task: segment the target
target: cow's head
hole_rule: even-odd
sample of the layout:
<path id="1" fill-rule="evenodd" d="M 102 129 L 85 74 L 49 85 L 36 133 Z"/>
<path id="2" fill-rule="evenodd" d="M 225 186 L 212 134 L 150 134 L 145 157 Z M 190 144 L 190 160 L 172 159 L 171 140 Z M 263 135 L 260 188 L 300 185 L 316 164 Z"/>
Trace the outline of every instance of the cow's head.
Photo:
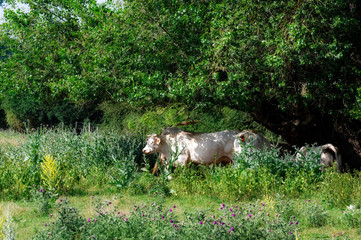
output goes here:
<path id="1" fill-rule="evenodd" d="M 147 140 L 146 145 L 143 149 L 142 152 L 146 154 L 156 153 L 159 148 L 161 141 L 157 134 L 152 134 L 152 136 L 151 134 Z"/>
<path id="2" fill-rule="evenodd" d="M 248 135 L 250 134 L 243 132 L 242 132 L 238 134 L 237 133 L 236 138 L 237 144 L 245 143 L 247 138 L 249 137 Z"/>

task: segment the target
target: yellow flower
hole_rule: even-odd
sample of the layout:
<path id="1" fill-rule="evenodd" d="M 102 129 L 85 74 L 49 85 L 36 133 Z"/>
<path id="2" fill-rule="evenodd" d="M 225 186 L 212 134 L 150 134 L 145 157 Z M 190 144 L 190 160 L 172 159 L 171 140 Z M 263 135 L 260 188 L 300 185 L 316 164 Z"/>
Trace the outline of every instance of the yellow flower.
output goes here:
<path id="1" fill-rule="evenodd" d="M 45 157 L 44 155 L 44 160 L 41 164 L 42 171 L 41 176 L 44 186 L 45 186 L 50 190 L 57 191 L 59 186 L 59 166 L 51 155 L 46 155 Z"/>

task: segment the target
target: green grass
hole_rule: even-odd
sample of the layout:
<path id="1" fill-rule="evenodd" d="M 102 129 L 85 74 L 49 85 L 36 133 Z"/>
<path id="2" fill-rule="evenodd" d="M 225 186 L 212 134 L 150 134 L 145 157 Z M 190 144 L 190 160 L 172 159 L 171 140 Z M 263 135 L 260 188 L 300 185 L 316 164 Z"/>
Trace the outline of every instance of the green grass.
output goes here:
<path id="1" fill-rule="evenodd" d="M 138 206 L 155 202 L 168 209 L 175 205 L 174 211 L 179 221 L 190 221 L 184 213 L 202 211 L 210 216 L 220 217 L 222 213 L 219 209 L 222 202 L 227 205 L 256 204 L 265 203 L 270 214 L 280 214 L 286 223 L 292 215 L 299 221 L 298 239 L 361 239 L 361 194 L 361 174 L 338 173 L 333 170 L 319 173 L 318 166 L 311 158 L 302 165 L 296 165 L 286 157 L 280 158 L 276 151 L 256 155 L 237 157 L 235 166 L 219 167 L 207 167 L 201 166 L 175 169 L 172 181 L 163 181 L 162 176 L 154 176 L 150 174 L 152 158 L 144 158 L 139 149 L 143 144 L 142 135 L 131 138 L 113 133 L 89 132 L 79 135 L 71 131 L 43 130 L 27 135 L 4 131 L 0 132 L 0 202 L 1 210 L 10 209 L 15 222 L 18 239 L 30 239 L 49 227 L 44 227 L 44 223 L 50 223 L 58 217 L 56 203 L 60 199 L 69 199 L 70 205 L 79 210 L 81 216 L 87 219 L 96 216 L 95 207 L 106 201 L 113 203 L 105 208 L 110 212 L 118 211 L 127 214 L 133 211 L 133 204 Z M 47 166 L 60 172 L 57 182 L 47 186 L 41 176 L 43 170 L 41 164 L 43 158 L 47 153 L 55 157 L 57 167 Z M 357 210 L 349 212 L 346 207 L 352 204 Z M 153 225 L 149 223 L 141 223 L 152 231 Z M 105 225 L 99 225 L 99 230 L 92 230 L 100 232 Z M 51 209 L 46 213 L 46 208 L 50 203 Z M 287 226 L 278 227 L 285 230 Z"/>
<path id="2" fill-rule="evenodd" d="M 193 212 L 202 210 L 208 213 L 208 215 L 214 215 L 216 216 L 220 214 L 219 209 L 223 202 L 228 206 L 233 205 L 241 205 L 242 201 L 225 202 L 218 198 L 198 195 L 186 197 L 168 197 L 164 199 L 159 199 L 156 195 L 149 197 L 149 195 L 143 195 L 133 196 L 123 193 L 124 194 L 88 196 L 75 196 L 69 197 L 70 204 L 80 210 L 80 214 L 84 217 L 89 218 L 97 214 L 94 207 L 97 201 L 103 202 L 104 200 L 111 201 L 112 204 L 107 207 L 107 211 L 112 212 L 118 212 L 128 214 L 132 211 L 134 205 L 139 206 L 143 204 L 149 204 L 155 201 L 162 201 L 162 205 L 166 208 L 172 208 L 174 209 L 174 213 L 180 216 L 180 220 L 185 220 L 184 212 Z M 17 226 L 17 239 L 31 239 L 35 236 L 36 232 L 48 228 L 43 225 L 55 220 L 57 216 L 55 208 L 51 209 L 50 213 L 45 215 L 40 213 L 35 202 L 21 201 L 13 201 L 9 202 L 1 202 L 0 205 L 2 209 L 10 208 L 15 222 Z M 337 239 L 333 236 L 339 236 L 341 240 L 349 236 L 349 239 L 361 239 L 361 233 L 358 229 L 348 227 L 340 223 L 344 209 L 336 208 L 326 210 L 328 214 L 327 220 L 324 226 L 316 227 L 310 227 L 304 222 L 306 218 L 302 216 L 299 218 L 301 231 L 298 233 L 299 239 Z M 292 210 L 296 213 L 296 217 L 301 214 L 307 204 L 317 204 L 322 205 L 322 202 L 305 199 L 298 199 L 288 200 L 284 199 L 284 201 L 291 201 L 294 207 Z M 267 203 L 266 199 L 259 201 Z M 50 218 L 50 214 L 54 216 Z M 255 204 L 255 201 L 250 202 Z M 176 208 L 173 208 L 175 204 Z"/>
<path id="3" fill-rule="evenodd" d="M 25 142 L 27 135 L 22 133 L 17 132 L 10 130 L 0 130 L 0 145 L 8 145 L 16 146 Z"/>

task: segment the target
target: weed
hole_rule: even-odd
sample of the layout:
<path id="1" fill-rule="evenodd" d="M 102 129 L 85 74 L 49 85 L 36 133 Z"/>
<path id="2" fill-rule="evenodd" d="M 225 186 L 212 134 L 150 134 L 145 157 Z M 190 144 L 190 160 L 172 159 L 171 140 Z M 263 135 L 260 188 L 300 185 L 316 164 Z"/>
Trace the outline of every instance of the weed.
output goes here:
<path id="1" fill-rule="evenodd" d="M 51 155 L 45 155 L 44 158 L 43 162 L 41 164 L 42 171 L 41 174 L 41 178 L 43 183 L 47 188 L 50 191 L 57 193 L 59 188 L 60 176 L 59 166 Z"/>
<path id="2" fill-rule="evenodd" d="M 111 212 L 107 212 L 107 206 L 102 205 L 102 208 L 97 208 L 96 215 L 85 218 L 80 217 L 77 210 L 63 204 L 60 209 L 58 220 L 53 224 L 45 224 L 44 230 L 37 234 L 36 239 L 48 239 L 49 236 L 56 239 L 67 239 L 71 238 L 84 239 L 94 238 L 95 239 L 152 239 L 156 238 L 167 239 L 255 239 L 296 239 L 295 233 L 299 230 L 298 224 L 270 214 L 266 209 L 265 204 L 258 202 L 251 204 L 230 205 L 222 204 L 217 217 L 211 214 L 207 210 L 192 212 L 185 212 L 183 217 L 176 214 L 174 210 L 178 206 L 165 206 L 156 202 L 145 205 L 134 205 L 128 214 L 122 214 L 118 211 Z M 68 225 L 72 221 L 72 226 Z"/>
<path id="3" fill-rule="evenodd" d="M 328 216 L 325 210 L 321 205 L 315 204 L 308 204 L 308 202 L 306 202 L 306 205 L 304 209 L 304 219 L 305 219 L 308 226 L 313 227 L 320 227 L 324 226 L 327 222 L 327 216 Z"/>

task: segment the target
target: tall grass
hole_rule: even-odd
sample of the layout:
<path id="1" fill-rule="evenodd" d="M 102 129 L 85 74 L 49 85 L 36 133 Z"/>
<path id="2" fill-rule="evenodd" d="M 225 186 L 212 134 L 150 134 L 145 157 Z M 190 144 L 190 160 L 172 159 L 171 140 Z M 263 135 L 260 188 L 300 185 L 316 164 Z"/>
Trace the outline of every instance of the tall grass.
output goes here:
<path id="1" fill-rule="evenodd" d="M 301 161 L 294 161 L 293 155 L 282 155 L 276 148 L 266 152 L 254 151 L 244 151 L 234 159 L 234 164 L 225 167 L 213 166 L 195 166 L 179 167 L 174 170 L 172 181 L 167 181 L 164 174 L 159 177 L 155 177 L 143 171 L 150 171 L 149 167 L 155 162 L 155 155 L 146 157 L 141 151 L 144 144 L 144 136 L 138 135 L 120 135 L 114 132 L 85 132 L 78 134 L 71 130 L 50 129 L 30 132 L 25 141 L 18 146 L 12 144 L 0 145 L 0 191 L 2 199 L 13 199 L 30 198 L 41 189 L 48 193 L 52 188 L 56 189 L 55 193 L 62 195 L 85 194 L 90 191 L 113 192 L 123 189 L 128 189 L 131 194 L 148 194 L 156 191 L 168 196 L 172 194 L 177 196 L 198 195 L 211 195 L 230 200 L 248 200 L 257 199 L 278 194 L 291 198 L 318 196 L 331 206 L 343 207 L 353 204 L 357 206 L 361 206 L 361 182 L 360 173 L 337 173 L 333 168 L 326 171 L 320 171 L 320 167 L 316 160 L 309 155 Z M 55 171 L 46 177 L 44 174 L 46 169 Z M 52 161 L 43 161 L 45 156 L 51 156 Z"/>
<path id="2" fill-rule="evenodd" d="M 64 130 L 56 129 L 46 130 L 42 129 L 28 134 L 26 141 L 18 146 L 9 144 L 0 146 L 0 188 L 1 196 L 8 199 L 14 199 L 26 197 L 30 197 L 29 192 L 29 188 L 36 187 L 41 188 L 46 185 L 53 184 L 57 191 L 61 194 L 71 194 L 77 192 L 85 191 L 90 187 L 96 187 L 101 188 L 112 184 L 117 187 L 123 187 L 129 185 L 134 173 L 151 160 L 145 158 L 141 151 L 144 140 L 143 136 L 135 135 L 119 135 L 114 132 L 85 132 L 78 134 L 71 130 Z M 56 164 L 56 176 L 48 176 L 44 175 L 45 167 L 50 167 L 49 163 L 43 161 L 45 156 L 52 156 L 53 163 Z"/>

